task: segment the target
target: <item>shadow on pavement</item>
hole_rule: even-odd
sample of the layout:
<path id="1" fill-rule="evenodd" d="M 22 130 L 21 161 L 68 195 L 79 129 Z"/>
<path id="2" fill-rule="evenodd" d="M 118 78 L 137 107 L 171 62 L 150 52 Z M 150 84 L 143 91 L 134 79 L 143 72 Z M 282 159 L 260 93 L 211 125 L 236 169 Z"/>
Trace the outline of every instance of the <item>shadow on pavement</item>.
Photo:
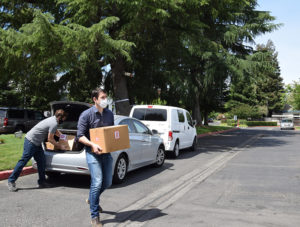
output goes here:
<path id="1" fill-rule="evenodd" d="M 155 208 L 151 209 L 147 209 L 135 210 L 120 212 L 116 212 L 104 211 L 102 212 L 108 214 L 112 215 L 116 215 L 114 219 L 110 219 L 102 220 L 100 221 L 104 224 L 113 223 L 122 223 L 126 221 L 144 222 L 160 217 L 167 215 L 167 214 L 162 212 L 160 209 Z"/>
<path id="2" fill-rule="evenodd" d="M 163 163 L 165 164 L 161 167 L 157 168 L 151 166 L 151 165 L 132 171 L 128 173 L 127 174 L 125 181 L 121 184 L 114 184 L 110 187 L 112 188 L 118 188 L 125 187 L 128 185 L 134 184 L 152 177 L 172 167 L 174 165 L 170 163 Z M 67 174 L 62 174 L 54 178 L 54 177 L 49 178 L 49 182 L 53 187 L 51 188 L 60 187 L 67 187 L 78 188 L 89 189 L 90 187 L 90 177 L 89 175 Z M 38 187 L 34 188 L 35 187 L 32 187 L 28 188 L 22 188 L 19 190 L 26 190 L 39 189 Z"/>

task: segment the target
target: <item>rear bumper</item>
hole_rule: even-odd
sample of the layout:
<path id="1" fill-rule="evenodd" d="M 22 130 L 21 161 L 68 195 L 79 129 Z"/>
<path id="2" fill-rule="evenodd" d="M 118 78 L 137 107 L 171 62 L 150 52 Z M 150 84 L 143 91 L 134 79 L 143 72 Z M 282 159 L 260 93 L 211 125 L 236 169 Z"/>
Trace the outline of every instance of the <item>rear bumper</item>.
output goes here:
<path id="1" fill-rule="evenodd" d="M 79 174 L 89 175 L 90 173 L 88 169 L 88 166 L 86 162 L 86 156 L 85 151 L 82 151 L 78 153 L 72 152 L 65 152 L 65 153 L 45 151 L 46 169 L 44 170 L 52 172 L 70 173 Z M 33 158 L 32 163 L 33 168 L 37 169 L 37 164 Z"/>
<path id="2" fill-rule="evenodd" d="M 6 127 L 3 126 L 1 127 L 0 128 L 0 133 L 13 133 L 15 128 L 12 126 L 4 126 Z"/>

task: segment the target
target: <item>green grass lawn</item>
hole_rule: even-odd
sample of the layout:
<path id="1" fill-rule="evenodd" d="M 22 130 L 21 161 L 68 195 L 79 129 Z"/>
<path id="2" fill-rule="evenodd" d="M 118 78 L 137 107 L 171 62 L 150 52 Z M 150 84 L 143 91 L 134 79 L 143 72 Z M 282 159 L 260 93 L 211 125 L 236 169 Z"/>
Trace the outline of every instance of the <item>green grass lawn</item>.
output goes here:
<path id="1" fill-rule="evenodd" d="M 300 130 L 300 126 L 295 126 L 295 130 Z"/>
<path id="2" fill-rule="evenodd" d="M 24 134 L 22 138 L 15 138 L 14 134 L 9 134 L 5 135 L 0 135 L 0 171 L 13 169 L 18 161 L 21 157 L 23 152 Z M 31 161 L 27 163 L 27 167 L 31 165 Z M 3 141 L 4 143 L 1 142 Z"/>
<path id="3" fill-rule="evenodd" d="M 221 131 L 233 128 L 234 127 L 226 126 L 198 126 L 196 127 L 197 131 L 197 134 L 202 134 L 211 132 L 220 131 Z"/>

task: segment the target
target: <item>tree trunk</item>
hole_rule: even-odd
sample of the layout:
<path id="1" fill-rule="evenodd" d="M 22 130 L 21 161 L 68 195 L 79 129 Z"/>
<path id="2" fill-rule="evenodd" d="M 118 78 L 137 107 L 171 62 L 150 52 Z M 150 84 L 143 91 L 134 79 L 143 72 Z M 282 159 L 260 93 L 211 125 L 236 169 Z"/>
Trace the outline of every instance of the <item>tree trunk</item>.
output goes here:
<path id="1" fill-rule="evenodd" d="M 198 95 L 196 95 L 195 104 L 193 108 L 193 118 L 197 121 L 197 125 L 202 125 L 202 117 L 201 115 L 199 102 Z"/>
<path id="2" fill-rule="evenodd" d="M 208 126 L 208 115 L 205 111 L 204 116 L 204 125 L 207 126 Z"/>
<path id="3" fill-rule="evenodd" d="M 130 112 L 131 108 L 129 103 L 129 99 L 127 85 L 126 79 L 124 74 L 125 70 L 124 64 L 124 60 L 123 58 L 119 56 L 115 61 L 115 62 L 111 64 L 112 75 L 114 92 L 115 105 L 116 109 L 116 113 L 119 115 L 123 115 L 128 116 Z"/>

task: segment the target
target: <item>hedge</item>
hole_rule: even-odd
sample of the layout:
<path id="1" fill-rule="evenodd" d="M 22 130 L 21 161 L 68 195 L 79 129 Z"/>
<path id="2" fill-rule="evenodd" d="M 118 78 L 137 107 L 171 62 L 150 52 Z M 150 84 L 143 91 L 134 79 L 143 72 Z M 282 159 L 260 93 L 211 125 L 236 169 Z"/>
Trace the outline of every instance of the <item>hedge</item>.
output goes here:
<path id="1" fill-rule="evenodd" d="M 239 123 L 240 125 L 255 126 L 277 126 L 277 122 L 273 122 L 259 121 L 249 121 L 241 119 L 240 121 L 239 119 Z M 237 126 L 237 121 L 236 121 L 232 119 L 227 119 L 226 123 L 227 123 L 228 126 Z"/>
<path id="2" fill-rule="evenodd" d="M 277 126 L 277 122 L 272 122 L 256 121 L 247 121 L 247 126 Z"/>

